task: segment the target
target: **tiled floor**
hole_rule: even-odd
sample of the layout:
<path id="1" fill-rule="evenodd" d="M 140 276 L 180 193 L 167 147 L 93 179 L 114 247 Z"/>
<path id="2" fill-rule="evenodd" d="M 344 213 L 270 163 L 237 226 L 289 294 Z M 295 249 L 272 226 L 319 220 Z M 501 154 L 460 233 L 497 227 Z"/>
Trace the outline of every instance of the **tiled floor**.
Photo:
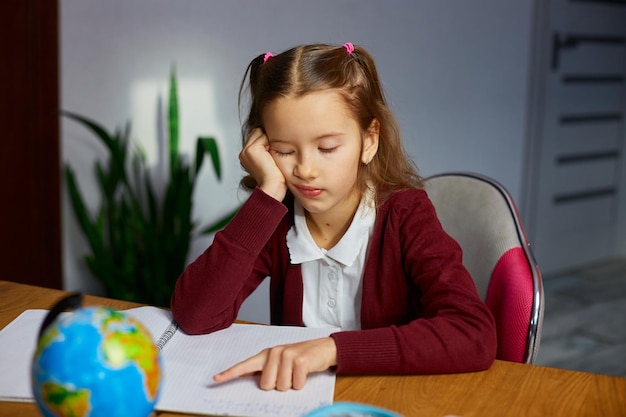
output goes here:
<path id="1" fill-rule="evenodd" d="M 560 368 L 626 377 L 626 258 L 558 275 L 544 276 L 545 304 L 543 331 L 538 358 L 535 364 Z"/>

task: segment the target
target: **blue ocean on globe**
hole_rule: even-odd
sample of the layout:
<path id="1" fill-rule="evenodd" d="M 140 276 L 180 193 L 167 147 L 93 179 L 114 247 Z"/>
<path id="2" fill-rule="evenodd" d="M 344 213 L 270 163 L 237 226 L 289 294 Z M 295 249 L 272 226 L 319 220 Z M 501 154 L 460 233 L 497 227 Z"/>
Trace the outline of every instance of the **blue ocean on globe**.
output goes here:
<path id="1" fill-rule="evenodd" d="M 72 416 L 79 417 L 144 417 L 150 415 L 158 398 L 161 376 L 160 353 L 154 344 L 151 336 L 140 323 L 115 310 L 99 307 L 79 309 L 59 318 L 42 333 L 33 359 L 32 372 L 33 393 L 40 409 L 46 417 Z"/>

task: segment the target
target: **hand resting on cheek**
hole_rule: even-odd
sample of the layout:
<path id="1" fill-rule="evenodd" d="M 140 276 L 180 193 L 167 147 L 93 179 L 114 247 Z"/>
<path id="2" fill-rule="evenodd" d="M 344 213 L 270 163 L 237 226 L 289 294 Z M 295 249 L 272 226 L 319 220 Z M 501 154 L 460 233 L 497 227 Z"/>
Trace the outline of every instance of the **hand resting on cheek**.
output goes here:
<path id="1" fill-rule="evenodd" d="M 267 136 L 260 128 L 256 128 L 251 132 L 246 143 L 239 156 L 240 162 L 242 166 L 255 180 L 261 189 L 267 194 L 280 201 L 284 198 L 287 190 L 285 178 L 279 169 L 269 151 L 269 141 Z"/>

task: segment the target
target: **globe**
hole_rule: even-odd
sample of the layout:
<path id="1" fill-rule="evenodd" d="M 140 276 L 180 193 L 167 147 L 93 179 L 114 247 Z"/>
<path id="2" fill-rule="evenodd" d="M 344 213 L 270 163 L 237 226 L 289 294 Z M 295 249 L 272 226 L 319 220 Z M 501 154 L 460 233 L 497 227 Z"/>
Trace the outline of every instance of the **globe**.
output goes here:
<path id="1" fill-rule="evenodd" d="M 32 363 L 31 374 L 32 389 L 37 404 L 44 417 L 122 417 L 144 417 L 150 415 L 158 398 L 162 374 L 162 366 L 160 353 L 150 334 L 140 322 L 117 310 L 103 307 L 77 308 L 74 312 L 59 315 L 42 329 Z"/>

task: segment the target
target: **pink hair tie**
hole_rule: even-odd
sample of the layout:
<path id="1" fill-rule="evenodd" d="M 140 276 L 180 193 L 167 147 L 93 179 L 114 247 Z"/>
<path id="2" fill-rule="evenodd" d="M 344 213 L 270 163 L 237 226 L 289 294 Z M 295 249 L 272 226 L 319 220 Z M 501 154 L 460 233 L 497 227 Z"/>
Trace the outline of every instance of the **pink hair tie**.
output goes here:
<path id="1" fill-rule="evenodd" d="M 269 51 L 265 53 L 263 60 L 264 63 L 268 61 L 267 60 L 273 57 L 274 55 L 270 52 Z"/>
<path id="2" fill-rule="evenodd" d="M 347 52 L 350 56 L 352 54 L 354 50 L 354 45 L 350 42 L 346 42 L 348 43 L 344 43 L 343 46 L 347 51 Z"/>

